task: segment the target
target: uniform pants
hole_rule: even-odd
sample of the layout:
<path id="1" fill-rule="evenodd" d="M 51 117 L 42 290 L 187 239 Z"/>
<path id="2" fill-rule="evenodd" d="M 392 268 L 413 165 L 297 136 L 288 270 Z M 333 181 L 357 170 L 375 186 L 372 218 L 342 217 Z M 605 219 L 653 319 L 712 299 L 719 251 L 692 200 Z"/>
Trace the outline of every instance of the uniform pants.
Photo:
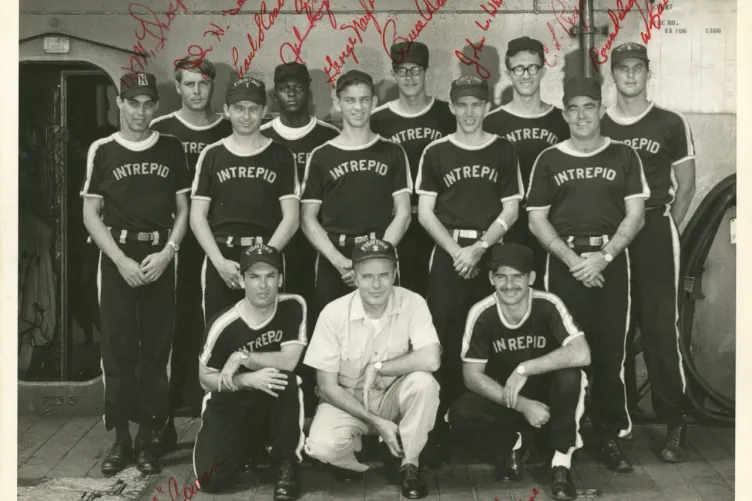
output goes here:
<path id="1" fill-rule="evenodd" d="M 639 325 L 643 349 L 643 354 L 651 384 L 653 406 L 657 416 L 671 423 L 680 423 L 688 409 L 685 395 L 686 383 L 679 343 L 677 294 L 680 266 L 680 245 L 679 232 L 667 207 L 647 210 L 643 229 L 638 233 L 629 248 L 632 267 L 632 296 L 634 304 L 634 321 Z"/>
<path id="2" fill-rule="evenodd" d="M 204 252 L 193 235 L 189 232 L 180 247 L 177 274 L 176 309 L 175 330 L 169 369 L 171 410 L 186 406 L 196 409 L 200 409 L 204 392 L 199 383 L 197 360 L 201 349 L 204 326 L 202 307 L 201 268 L 204 257 Z"/>
<path id="3" fill-rule="evenodd" d="M 548 291 L 560 297 L 584 332 L 590 348 L 592 362 L 588 369 L 591 381 L 588 409 L 594 426 L 602 438 L 613 438 L 626 436 L 631 431 L 631 421 L 627 408 L 624 368 L 627 335 L 630 313 L 630 276 L 629 251 L 625 250 L 614 258 L 602 272 L 605 282 L 602 288 L 597 287 L 589 288 L 573 277 L 567 266 L 557 258 L 549 255 L 547 263 L 546 284 Z M 574 248 L 578 255 L 584 252 L 599 252 L 596 248 Z"/>
<path id="4" fill-rule="evenodd" d="M 103 379 L 105 390 L 105 402 L 104 421 L 107 430 L 131 421 L 156 429 L 165 423 L 169 413 L 169 388 L 167 366 L 172 343 L 175 309 L 175 260 L 169 263 L 160 277 L 154 282 L 138 287 L 130 287 L 122 277 L 113 261 L 103 253 L 99 253 L 98 286 L 101 321 L 101 344 Z M 125 255 L 140 264 L 145 257 L 162 249 L 162 245 L 154 246 L 149 242 L 128 241 L 118 244 Z"/>
<path id="5" fill-rule="evenodd" d="M 544 279 L 547 253 L 538 240 L 529 229 L 528 225 L 529 221 L 528 213 L 525 209 L 521 207 L 517 221 L 511 226 L 508 232 L 504 236 L 503 243 L 515 243 L 526 246 L 533 251 L 534 261 L 534 269 L 536 276 L 533 287 L 540 290 L 544 290 Z"/>
<path id="6" fill-rule="evenodd" d="M 259 390 L 242 390 L 235 392 L 209 392 L 205 397 L 201 425 L 195 441 L 193 456 L 194 472 L 202 490 L 210 492 L 221 490 L 247 461 L 255 450 L 271 445 L 271 454 L 273 465 L 283 460 L 300 461 L 304 440 L 303 432 L 302 397 L 298 378 L 288 371 L 281 371 L 288 376 L 286 388 L 275 397 Z"/>
<path id="7" fill-rule="evenodd" d="M 428 283 L 429 279 L 428 264 L 434 244 L 433 240 L 422 225 L 413 222 L 408 228 L 403 239 L 399 244 L 400 285 L 426 298 L 428 291 Z"/>
<path id="8" fill-rule="evenodd" d="M 549 444 L 555 449 L 566 454 L 570 448 L 579 449 L 583 446 L 579 425 L 584 409 L 584 403 L 587 378 L 579 368 L 570 368 L 555 371 L 551 373 L 530 377 L 521 391 L 521 395 L 548 405 L 550 410 L 550 420 L 540 430 L 549 436 Z M 497 455 L 511 451 L 518 439 L 518 434 L 536 429 L 530 425 L 521 412 L 508 408 L 472 392 L 466 392 L 453 404 L 449 412 L 449 421 L 453 429 L 465 436 L 474 438 L 492 454 Z"/>
<path id="9" fill-rule="evenodd" d="M 230 289 L 223 280 L 214 266 L 207 256 L 204 258 L 201 275 L 204 322 L 207 325 L 211 319 L 220 312 L 242 300 L 245 296 L 244 288 Z M 217 243 L 218 247 L 223 256 L 227 259 L 237 262 L 239 262 L 242 252 L 248 248 L 234 244 L 231 246 Z M 284 258 L 283 254 L 283 268 L 282 273 L 285 273 Z"/>
<path id="10" fill-rule="evenodd" d="M 290 277 L 285 276 L 285 291 L 291 293 L 299 295 L 304 298 L 309 302 L 314 297 L 315 285 L 315 271 L 316 251 L 304 235 L 302 231 L 297 231 L 289 243 L 286 247 L 285 253 L 286 259 L 285 264 L 286 272 Z M 309 334 L 315 326 L 316 315 L 312 310 L 312 305 L 310 305 L 307 325 Z"/>
<path id="11" fill-rule="evenodd" d="M 398 423 L 399 432 L 404 449 L 403 464 L 409 463 L 419 466 L 418 458 L 427 440 L 428 432 L 433 428 L 439 401 L 439 385 L 430 372 L 417 371 L 399 378 L 385 391 L 370 391 L 370 410 L 385 419 Z M 345 469 L 357 471 L 366 471 L 369 467 L 356 460 L 354 453 L 362 448 L 361 436 L 365 434 L 375 434 L 376 430 L 370 428 L 367 424 L 338 408 L 325 402 L 321 402 L 316 411 L 304 449 L 308 455 L 321 461 Z M 362 391 L 354 393 L 355 398 L 362 402 Z"/>
<path id="12" fill-rule="evenodd" d="M 487 266 L 487 253 L 481 260 L 479 266 L 480 272 L 475 278 L 467 279 L 460 277 L 454 269 L 453 258 L 437 245 L 433 251 L 429 265 L 429 288 L 427 302 L 442 348 L 442 362 L 438 378 L 441 385 L 441 400 L 439 411 L 440 426 L 444 428 L 443 419 L 451 404 L 465 389 L 462 374 L 461 347 L 468 312 L 473 305 L 493 292 L 493 288 L 489 281 Z M 460 238 L 458 242 L 463 247 L 471 244 L 477 240 Z"/>

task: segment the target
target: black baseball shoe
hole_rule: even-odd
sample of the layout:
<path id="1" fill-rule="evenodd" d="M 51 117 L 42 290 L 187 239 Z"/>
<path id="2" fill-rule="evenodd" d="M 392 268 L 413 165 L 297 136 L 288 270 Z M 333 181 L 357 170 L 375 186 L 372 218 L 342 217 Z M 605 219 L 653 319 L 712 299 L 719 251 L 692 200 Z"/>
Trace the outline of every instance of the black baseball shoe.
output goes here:
<path id="1" fill-rule="evenodd" d="M 551 498 L 557 501 L 570 501 L 576 499 L 576 490 L 572 478 L 570 470 L 563 466 L 557 466 L 552 468 L 551 477 Z"/>
<path id="2" fill-rule="evenodd" d="M 664 442 L 660 452 L 660 457 L 661 461 L 671 463 L 682 463 L 688 460 L 689 454 L 686 441 L 687 433 L 687 426 L 685 422 L 680 424 L 669 424 Z"/>
<path id="3" fill-rule="evenodd" d="M 631 472 L 633 468 L 632 464 L 623 452 L 619 443 L 616 439 L 604 439 L 601 445 L 601 451 L 602 460 L 608 469 L 615 472 L 622 473 Z"/>
<path id="4" fill-rule="evenodd" d="M 139 443 L 138 441 L 136 444 L 135 456 L 136 466 L 139 471 L 144 474 L 154 474 L 160 472 L 160 466 L 156 449 L 150 440 Z"/>
<path id="5" fill-rule="evenodd" d="M 277 467 L 277 476 L 274 491 L 273 499 L 276 501 L 293 501 L 299 499 L 301 489 L 297 462 L 290 460 L 282 460 Z"/>
<path id="6" fill-rule="evenodd" d="M 523 446 L 498 457 L 495 462 L 495 476 L 498 480 L 508 482 L 522 480 L 524 475 L 523 468 L 523 459 L 527 456 L 528 448 L 524 444 Z"/>
<path id="7" fill-rule="evenodd" d="M 126 441 L 116 441 L 109 451 L 101 466 L 101 470 L 104 475 L 108 476 L 116 474 L 124 469 L 133 461 L 133 450 L 131 440 Z"/>
<path id="8" fill-rule="evenodd" d="M 427 487 L 420 476 L 420 472 L 418 466 L 408 463 L 401 467 L 399 471 L 401 479 L 401 490 L 402 496 L 408 499 L 421 499 L 427 496 Z"/>
<path id="9" fill-rule="evenodd" d="M 173 418 L 170 418 L 162 430 L 155 430 L 152 434 L 151 441 L 155 454 L 160 457 L 174 450 L 177 444 L 177 432 L 175 427 Z"/>

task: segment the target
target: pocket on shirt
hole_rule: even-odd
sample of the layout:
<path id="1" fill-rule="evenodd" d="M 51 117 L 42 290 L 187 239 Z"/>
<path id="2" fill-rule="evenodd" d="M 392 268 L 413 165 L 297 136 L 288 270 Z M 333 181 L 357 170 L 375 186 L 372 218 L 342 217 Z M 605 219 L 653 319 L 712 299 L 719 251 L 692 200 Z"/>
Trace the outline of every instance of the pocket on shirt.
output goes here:
<path id="1" fill-rule="evenodd" d="M 342 353 L 340 361 L 340 373 L 345 377 L 357 380 L 360 376 L 362 366 L 363 348 L 362 346 L 350 346 Z"/>

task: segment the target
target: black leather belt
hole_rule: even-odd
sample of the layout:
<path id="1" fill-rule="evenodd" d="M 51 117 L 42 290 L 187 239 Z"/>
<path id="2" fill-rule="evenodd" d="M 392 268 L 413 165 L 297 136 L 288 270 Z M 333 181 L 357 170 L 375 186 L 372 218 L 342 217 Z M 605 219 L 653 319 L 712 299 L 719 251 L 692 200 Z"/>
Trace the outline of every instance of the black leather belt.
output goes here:
<path id="1" fill-rule="evenodd" d="M 214 238 L 216 243 L 225 245 L 228 247 L 232 247 L 236 245 L 243 247 L 249 247 L 255 245 L 259 245 L 264 243 L 263 237 L 246 237 L 224 236 L 215 236 Z"/>
<path id="2" fill-rule="evenodd" d="M 583 237 L 573 236 L 564 237 L 563 239 L 570 248 L 581 247 L 588 247 L 599 248 L 605 245 L 610 241 L 610 237 L 607 235 L 602 235 L 598 236 Z"/>
<path id="3" fill-rule="evenodd" d="M 108 228 L 110 231 L 113 238 L 120 243 L 124 243 L 127 241 L 134 241 L 151 242 L 155 246 L 161 243 L 166 244 L 169 238 L 171 230 L 140 231 Z"/>
<path id="4" fill-rule="evenodd" d="M 328 234 L 329 238 L 335 245 L 339 245 L 341 247 L 345 247 L 355 245 L 370 240 L 378 238 L 376 232 L 372 232 L 366 235 L 353 236 L 342 234 Z"/>

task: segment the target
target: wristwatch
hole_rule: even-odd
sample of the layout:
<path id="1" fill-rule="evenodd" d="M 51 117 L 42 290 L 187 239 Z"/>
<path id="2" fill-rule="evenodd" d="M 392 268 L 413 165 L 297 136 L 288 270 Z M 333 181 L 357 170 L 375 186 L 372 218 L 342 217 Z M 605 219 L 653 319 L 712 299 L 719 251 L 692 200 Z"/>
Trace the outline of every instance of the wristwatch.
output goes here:
<path id="1" fill-rule="evenodd" d="M 169 240 L 166 244 L 173 248 L 173 249 L 176 253 L 179 251 L 180 245 L 175 242 L 171 240 Z"/>
<path id="2" fill-rule="evenodd" d="M 607 263 L 611 263 L 613 260 L 613 256 L 609 253 L 607 252 L 603 249 L 600 250 L 600 251 L 603 255 Z"/>
<path id="3" fill-rule="evenodd" d="M 240 349 L 236 352 L 240 354 L 240 359 L 242 363 L 245 363 L 248 359 L 250 355 L 250 351 L 248 350 L 244 347 L 245 348 Z"/>
<path id="4" fill-rule="evenodd" d="M 526 373 L 526 371 L 523 365 L 524 364 L 521 364 L 517 366 L 516 371 L 519 374 L 524 376 Z"/>
<path id="5" fill-rule="evenodd" d="M 377 361 L 374 365 L 375 372 L 380 375 L 383 364 L 383 362 L 381 361 Z"/>
<path id="6" fill-rule="evenodd" d="M 478 239 L 478 243 L 479 241 L 483 250 L 487 250 L 489 248 L 490 244 L 486 241 L 481 238 L 482 239 Z"/>

